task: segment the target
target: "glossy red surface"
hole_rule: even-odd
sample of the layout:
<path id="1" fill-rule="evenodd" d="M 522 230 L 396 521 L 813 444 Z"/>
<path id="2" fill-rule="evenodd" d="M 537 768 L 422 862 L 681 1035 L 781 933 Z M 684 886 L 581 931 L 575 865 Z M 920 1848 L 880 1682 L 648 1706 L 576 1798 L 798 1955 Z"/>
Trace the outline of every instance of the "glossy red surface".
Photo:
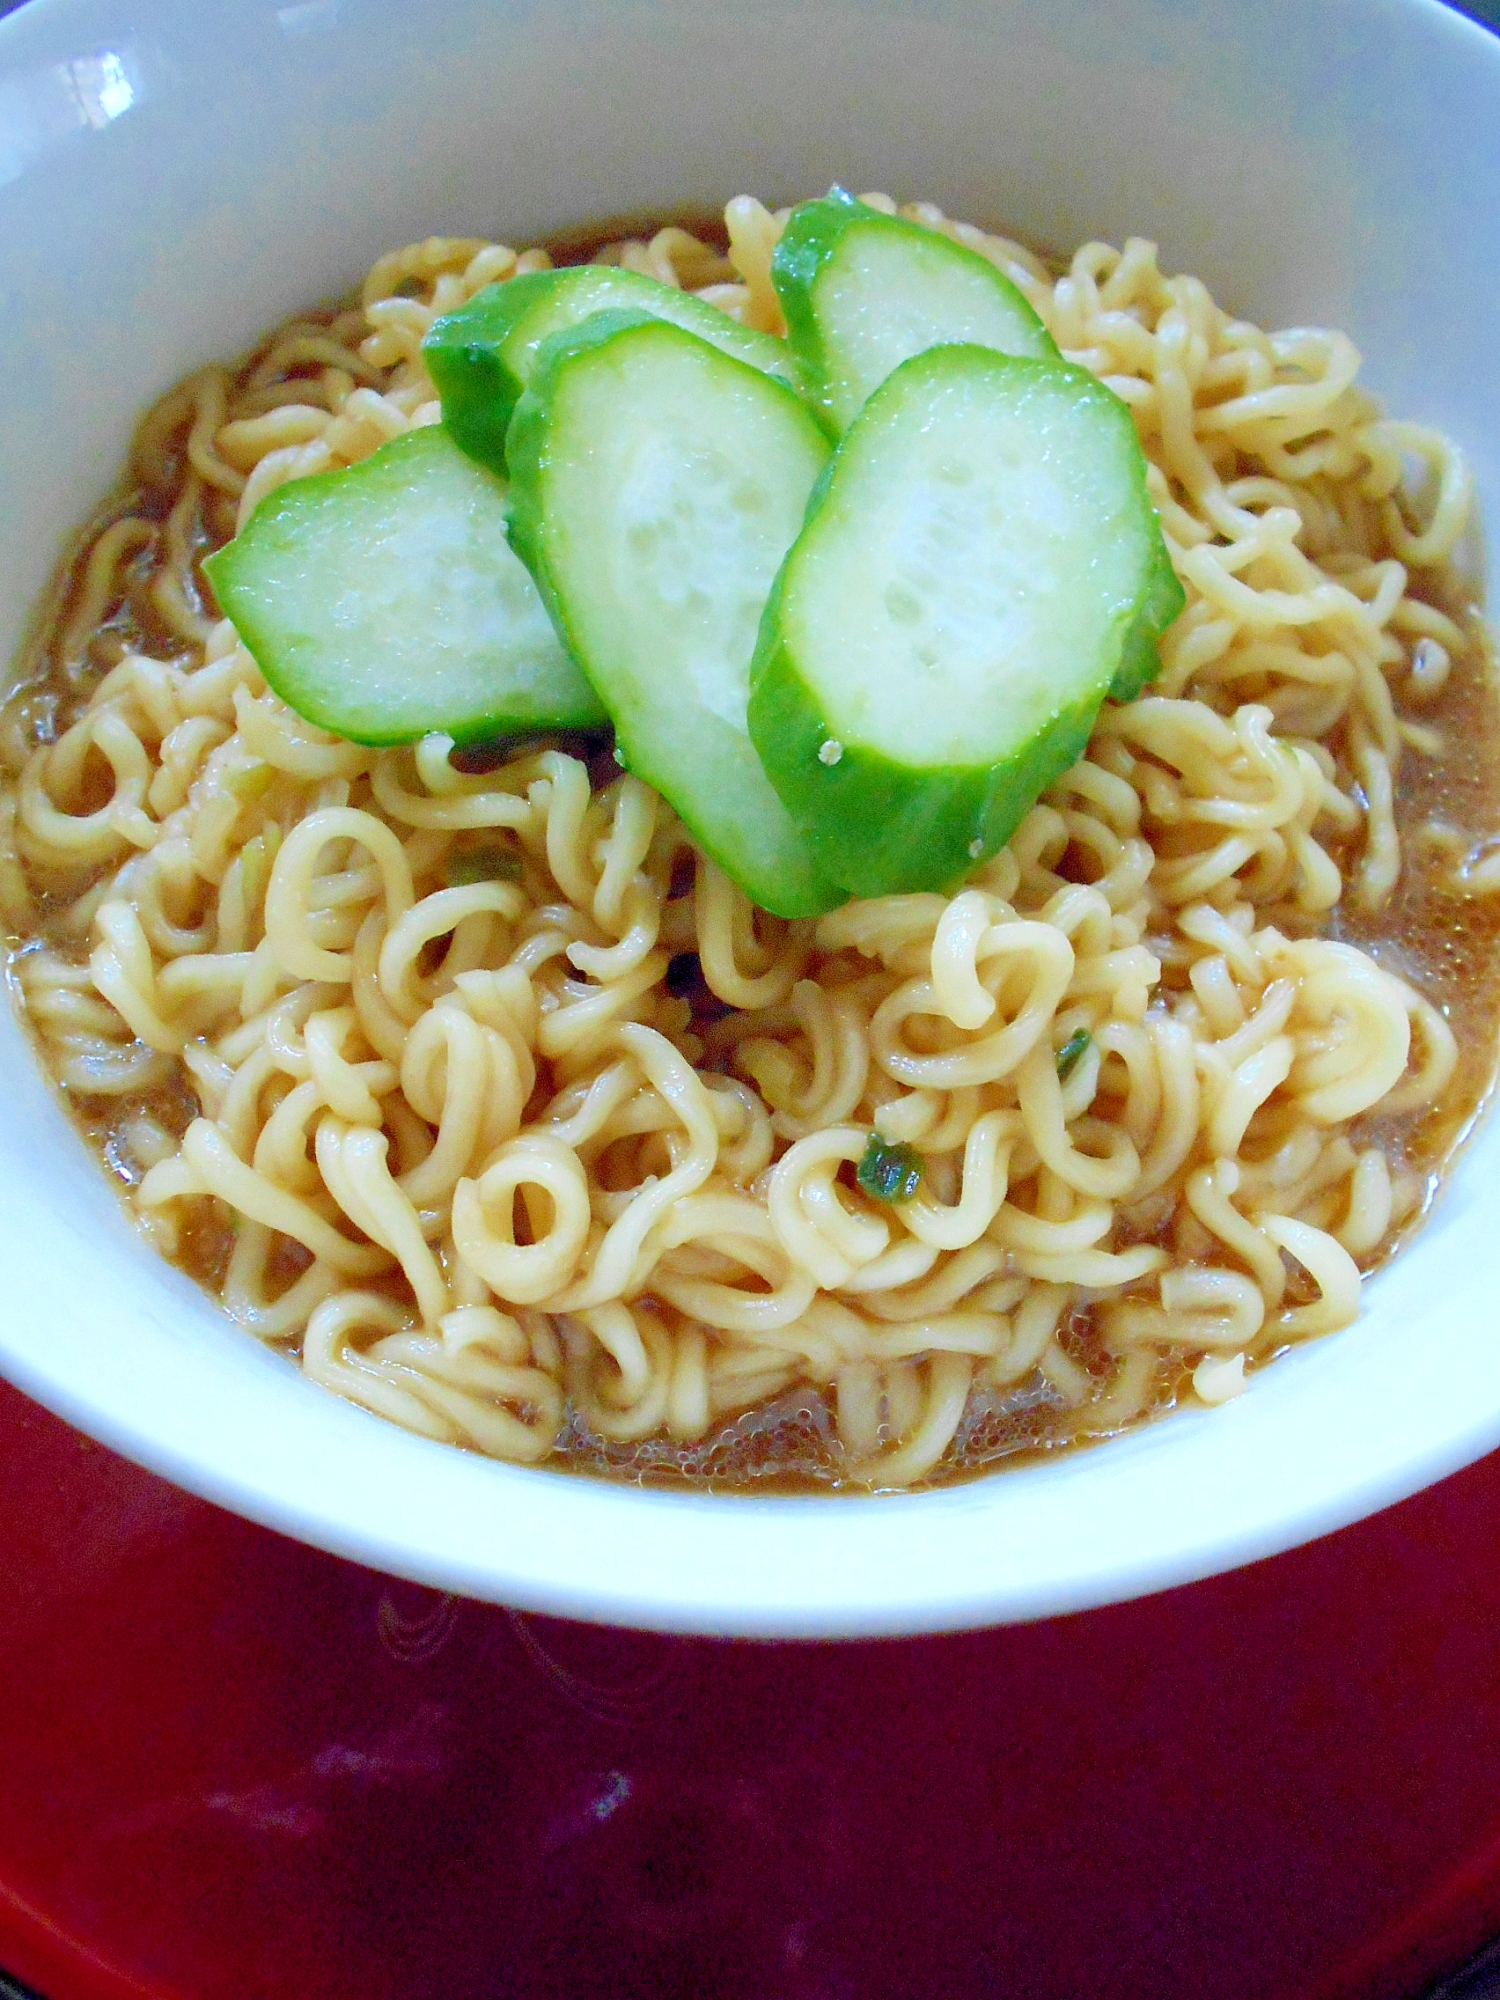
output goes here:
<path id="1" fill-rule="evenodd" d="M 304 1549 L 201 1503 L 105 1452 L 0 1385 L 0 1966 L 68 2000 L 929 2000 L 1313 2000 L 1401 1994 L 1455 1962 L 1500 1920 L 1500 1456 L 1362 1526 L 1262 1566 L 1153 1600 L 1026 1628 L 902 1643 L 776 1646 L 680 1640 L 568 1626 L 443 1598 Z"/>

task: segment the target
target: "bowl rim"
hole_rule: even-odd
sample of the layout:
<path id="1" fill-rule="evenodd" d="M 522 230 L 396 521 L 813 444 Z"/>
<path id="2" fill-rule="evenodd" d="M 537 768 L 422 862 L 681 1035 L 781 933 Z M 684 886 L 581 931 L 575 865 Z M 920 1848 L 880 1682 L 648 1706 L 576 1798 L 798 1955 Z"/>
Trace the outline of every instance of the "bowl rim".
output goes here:
<path id="1" fill-rule="evenodd" d="M 51 1290 L 27 1302 L 45 1320 L 46 1341 L 0 1314 L 0 1363 L 18 1386 L 71 1422 L 176 1483 L 275 1529 L 389 1573 L 554 1615 L 680 1631 L 770 1638 L 898 1635 L 1045 1617 L 1161 1590 L 1276 1553 L 1400 1499 L 1500 1444 L 1500 1359 L 1459 1405 L 1415 1390 L 1404 1399 L 1411 1435 L 1383 1435 L 1377 1451 L 1358 1432 L 1356 1412 L 1316 1437 L 1295 1406 L 1334 1373 L 1363 1324 L 1286 1356 L 1231 1406 L 1181 1412 L 1121 1439 L 921 1494 L 845 1497 L 643 1491 L 565 1474 L 506 1466 L 402 1433 L 315 1388 L 263 1348 L 253 1369 L 229 1360 L 216 1333 L 247 1339 L 131 1233 L 96 1165 L 35 1075 L 17 1099 L 42 1153 L 77 1147 L 78 1216 L 52 1215 L 45 1172 L 14 1192 L 13 1225 L 60 1261 Z M 98 1355 L 79 1349 L 69 1317 L 96 1313 L 102 1272 L 121 1284 L 121 1321 L 203 1338 L 187 1358 L 168 1343 L 163 1353 L 186 1367 L 181 1418 L 165 1424 L 130 1403 L 124 1361 L 101 1378 Z M 1500 45 L 1483 27 L 1434 0 L 1306 0 L 1309 18 L 1403 22 L 1453 64 L 1480 48 L 1500 106 Z M 29 0 L 0 24 L 0 85 L 8 62 L 68 48 L 78 25 L 121 10 L 125 0 Z M 1460 1166 L 1466 1200 L 1420 1233 L 1423 1244 L 1460 1222 L 1472 1232 L 1480 1158 L 1500 1162 L 1500 1131 L 1491 1120 Z M 1422 1311 L 1421 1286 L 1400 1258 L 1372 1283 L 1387 1320 Z M 244 1406 L 236 1439 L 205 1450 L 201 1429 L 227 1381 Z M 1269 1428 L 1283 1448 L 1273 1464 L 1246 1454 L 1244 1435 Z M 1460 1302 L 1471 1318 L 1489 1311 L 1480 1272 L 1471 1272 Z M 1402 1406 L 1400 1352 L 1384 1358 L 1387 1402 Z M 1140 9 L 1172 14 L 1171 0 L 1140 0 Z M 1175 1466 L 1168 1478 L 1151 1474 L 1165 1450 Z M 1286 11 L 1271 0 L 1248 0 L 1263 15 Z M 1247 1467 L 1270 1482 L 1247 1486 Z"/>

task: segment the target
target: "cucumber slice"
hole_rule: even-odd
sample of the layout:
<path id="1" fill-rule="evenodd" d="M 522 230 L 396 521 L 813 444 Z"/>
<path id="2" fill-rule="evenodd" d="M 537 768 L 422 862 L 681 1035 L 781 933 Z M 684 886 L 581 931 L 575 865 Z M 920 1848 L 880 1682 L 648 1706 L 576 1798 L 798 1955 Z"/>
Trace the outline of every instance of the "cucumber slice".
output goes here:
<path id="1" fill-rule="evenodd" d="M 824 871 L 859 895 L 947 888 L 1007 839 L 1038 793 L 1080 755 L 1156 576 L 1160 529 L 1146 493 L 1144 461 L 1128 409 L 1089 372 L 1057 362 L 1010 358 L 976 346 L 946 346 L 906 361 L 873 396 L 838 448 L 769 600 L 752 669 L 749 730 L 774 785 L 805 832 Z"/>
<path id="2" fill-rule="evenodd" d="M 789 342 L 801 354 L 816 397 L 838 433 L 847 428 L 874 390 L 905 360 L 938 344 L 969 343 L 1036 359 L 1058 359 L 1058 350 L 1035 311 L 1012 283 L 980 254 L 917 224 L 878 212 L 835 187 L 828 196 L 794 209 L 772 257 L 772 277 L 787 322 Z"/>
<path id="3" fill-rule="evenodd" d="M 781 560 L 801 527 L 810 490 L 830 448 L 812 413 L 791 390 L 675 326 L 638 314 L 604 313 L 546 343 L 509 431 L 512 541 L 533 572 L 562 634 L 613 716 L 623 761 L 667 798 L 709 854 L 763 907 L 782 916 L 815 915 L 844 899 L 826 880 L 763 771 L 745 725 L 749 670 L 760 615 Z"/>
<path id="4" fill-rule="evenodd" d="M 220 605 L 277 694 L 308 721 L 357 742 L 385 746 L 442 730 L 461 743 L 537 729 L 599 727 L 608 721 L 590 686 L 561 645 L 531 578 L 506 541 L 506 485 L 468 459 L 439 426 L 427 426 L 394 439 L 355 466 L 289 483 L 267 495 L 239 535 L 204 563 Z"/>
<path id="5" fill-rule="evenodd" d="M 532 372 L 543 341 L 603 310 L 632 310 L 678 325 L 757 369 L 798 388 L 801 369 L 786 341 L 743 327 L 713 305 L 643 275 L 619 267 L 591 265 L 524 274 L 484 289 L 457 311 L 436 320 L 423 341 L 423 355 L 442 402 L 444 422 L 465 452 L 497 470 L 504 470 L 506 430 L 515 406 Z"/>

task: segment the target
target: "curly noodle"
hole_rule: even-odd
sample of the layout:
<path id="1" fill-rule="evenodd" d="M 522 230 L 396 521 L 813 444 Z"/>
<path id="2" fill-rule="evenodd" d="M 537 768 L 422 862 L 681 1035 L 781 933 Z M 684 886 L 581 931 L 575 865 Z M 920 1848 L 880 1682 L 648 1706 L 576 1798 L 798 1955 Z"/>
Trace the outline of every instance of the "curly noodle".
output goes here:
<path id="1" fill-rule="evenodd" d="M 1165 638 L 1155 689 L 1102 714 L 1087 754 L 958 894 L 890 895 L 796 924 L 767 918 L 693 846 L 665 802 L 588 743 L 549 740 L 476 759 L 436 736 L 404 750 L 367 750 L 312 729 L 277 700 L 199 585 L 197 563 L 281 483 L 349 463 L 440 413 L 420 355 L 427 326 L 484 287 L 550 260 L 475 239 L 430 239 L 380 259 L 355 305 L 284 326 L 240 370 L 203 369 L 148 415 L 135 445 L 134 494 L 87 541 L 40 676 L 5 711 L 0 875 L 20 999 L 54 1080 L 88 1116 L 149 1240 L 204 1275 L 237 1322 L 296 1354 L 309 1377 L 399 1425 L 503 1458 L 701 1472 L 782 1470 L 893 1488 L 1032 1445 L 1103 1435 L 1189 1392 L 1216 1403 L 1243 1387 L 1245 1367 L 1356 1316 L 1361 1272 L 1388 1252 L 1485 1083 L 1410 961 L 1370 949 L 1415 853 L 1428 897 L 1500 891 L 1500 846 L 1437 818 L 1402 843 L 1402 770 L 1445 749 L 1434 722 L 1463 670 L 1493 708 L 1479 629 L 1448 585 L 1470 498 L 1463 459 L 1441 436 L 1380 416 L 1342 333 L 1264 331 L 1224 313 L 1195 278 L 1162 276 L 1152 244 L 1085 245 L 1058 274 L 1025 249 L 918 205 L 900 211 L 991 258 L 1024 291 L 1069 359 L 1096 372 L 1132 410 L 1187 609 Z M 750 326 L 784 332 L 768 266 L 784 217 L 740 196 L 726 210 L 727 254 L 676 226 L 595 254 L 699 294 Z M 902 1207 L 869 1200 L 852 1175 L 873 1130 L 924 1155 L 922 1192 Z"/>

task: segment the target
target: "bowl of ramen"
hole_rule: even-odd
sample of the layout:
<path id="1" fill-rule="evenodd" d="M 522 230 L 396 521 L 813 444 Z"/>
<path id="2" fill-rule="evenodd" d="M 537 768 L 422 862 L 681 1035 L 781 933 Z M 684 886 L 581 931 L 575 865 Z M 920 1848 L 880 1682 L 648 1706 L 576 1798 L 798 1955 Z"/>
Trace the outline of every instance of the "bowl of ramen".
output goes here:
<path id="1" fill-rule="evenodd" d="M 1492 309 L 1476 274 L 1500 263 L 1500 46 L 1435 5 L 1046 6 L 634 7 L 116 6 L 37 0 L 0 27 L 0 271 L 5 297 L 0 884 L 8 930 L 0 1367 L 105 1442 L 236 1511 L 395 1574 L 556 1614 L 752 1636 L 895 1633 L 1038 1616 L 1133 1596 L 1269 1554 L 1401 1497 L 1500 1441 L 1500 1345 L 1491 1295 L 1500 1128 L 1484 1123 L 1500 1024 L 1500 721 L 1481 520 L 1500 505 Z"/>

